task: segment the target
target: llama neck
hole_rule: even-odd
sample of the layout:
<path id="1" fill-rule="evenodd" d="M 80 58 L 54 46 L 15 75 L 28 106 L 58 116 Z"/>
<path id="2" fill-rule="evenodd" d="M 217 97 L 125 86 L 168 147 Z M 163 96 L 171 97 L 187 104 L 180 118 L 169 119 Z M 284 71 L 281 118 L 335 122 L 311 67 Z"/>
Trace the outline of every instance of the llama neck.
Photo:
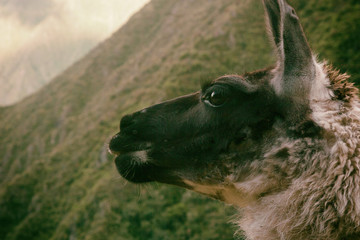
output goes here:
<path id="1" fill-rule="evenodd" d="M 243 209 L 242 218 L 239 223 L 240 227 L 247 233 L 250 239 L 340 239 L 360 232 L 360 132 L 360 104 L 357 98 L 348 103 L 326 100 L 312 102 L 313 110 L 312 118 L 323 130 L 323 139 L 313 139 L 307 138 L 292 140 L 284 138 L 277 148 L 272 148 L 265 156 L 264 164 L 271 170 L 267 176 L 275 169 L 279 172 L 287 173 L 290 181 L 287 189 L 261 198 L 253 204 Z M 285 151 L 289 160 L 284 161 L 279 153 Z"/>

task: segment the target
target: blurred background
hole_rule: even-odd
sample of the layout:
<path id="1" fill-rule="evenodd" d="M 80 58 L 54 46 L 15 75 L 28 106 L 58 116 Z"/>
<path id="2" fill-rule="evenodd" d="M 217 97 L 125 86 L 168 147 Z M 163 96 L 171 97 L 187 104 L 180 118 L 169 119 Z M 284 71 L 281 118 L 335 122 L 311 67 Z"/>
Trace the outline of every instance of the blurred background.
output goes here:
<path id="1" fill-rule="evenodd" d="M 0 42 L 0 106 L 9 105 L 14 103 L 33 93 L 47 83 L 53 78 L 83 56 L 100 42 L 107 38 L 123 24 L 124 24 L 131 15 L 145 4 L 149 0 L 136 0 L 128 1 L 120 0 L 98 1 L 78 0 L 74 1 L 70 0 L 0 0 L 0 27 L 2 35 Z"/>
<path id="2" fill-rule="evenodd" d="M 265 67 L 274 63 L 271 45 L 266 34 L 261 0 L 150 0 L 0 0 L 0 147 L 0 239 L 122 239 L 131 240 L 192 239 L 196 240 L 225 239 L 243 239 L 233 235 L 236 228 L 229 223 L 236 217 L 236 210 L 222 203 L 179 188 L 159 184 L 133 185 L 120 178 L 113 165 L 113 157 L 108 154 L 107 144 L 111 136 L 117 132 L 120 118 L 124 115 L 161 101 L 198 90 L 201 80 L 216 77 L 223 74 L 242 73 Z M 311 46 L 321 60 L 326 59 L 337 68 L 352 75 L 352 81 L 359 86 L 360 82 L 360 2 L 356 0 L 288 0 L 297 10 Z"/>

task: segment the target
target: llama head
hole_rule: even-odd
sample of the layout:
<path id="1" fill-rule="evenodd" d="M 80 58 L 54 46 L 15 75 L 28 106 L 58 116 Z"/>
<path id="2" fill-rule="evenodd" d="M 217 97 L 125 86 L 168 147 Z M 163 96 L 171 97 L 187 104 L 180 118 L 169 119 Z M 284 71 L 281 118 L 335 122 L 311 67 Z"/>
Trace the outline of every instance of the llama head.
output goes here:
<path id="1" fill-rule="evenodd" d="M 328 88 L 325 75 L 320 65 L 316 63 L 294 9 L 283 0 L 264 0 L 268 28 L 277 56 L 277 67 L 265 69 L 242 75 L 226 75 L 202 85 L 201 91 L 152 106 L 135 113 L 123 117 L 120 123 L 120 132 L 113 137 L 109 145 L 110 150 L 117 155 L 115 163 L 120 174 L 129 181 L 137 183 L 156 181 L 181 186 L 239 206 L 245 206 L 277 191 L 282 191 L 290 186 L 289 174 L 299 174 L 289 165 L 282 165 L 291 155 L 292 148 L 285 146 L 284 139 L 320 138 L 323 130 L 312 118 L 312 100 L 331 100 L 331 92 Z"/>

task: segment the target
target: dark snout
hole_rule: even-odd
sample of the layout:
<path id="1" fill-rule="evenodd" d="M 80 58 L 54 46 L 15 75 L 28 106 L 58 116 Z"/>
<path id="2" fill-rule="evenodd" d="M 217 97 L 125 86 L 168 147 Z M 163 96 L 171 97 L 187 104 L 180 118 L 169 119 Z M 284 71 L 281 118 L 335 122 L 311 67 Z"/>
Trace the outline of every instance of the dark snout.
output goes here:
<path id="1" fill-rule="evenodd" d="M 170 179 L 165 172 L 171 172 L 168 170 L 176 165 L 173 161 L 165 156 L 167 152 L 176 150 L 176 146 L 181 140 L 181 136 L 185 133 L 179 127 L 181 122 L 187 122 L 179 119 L 179 115 L 185 117 L 188 113 L 189 109 L 195 108 L 199 103 L 199 92 L 161 103 L 123 117 L 120 122 L 120 132 L 113 136 L 109 144 L 109 149 L 113 154 L 117 155 L 115 163 L 120 174 L 128 180 L 134 182 L 159 181 L 163 181 L 167 182 L 169 180 L 164 180 L 164 174 Z"/>
<path id="2" fill-rule="evenodd" d="M 141 119 L 139 116 L 143 113 L 141 111 L 133 114 L 130 114 L 123 117 L 120 122 L 120 132 L 113 136 L 109 144 L 109 148 L 113 154 L 117 154 L 145 149 L 146 148 L 145 144 L 141 142 L 141 140 L 138 136 L 142 124 L 138 124 Z"/>
<path id="3" fill-rule="evenodd" d="M 156 143 L 167 142 L 171 139 L 180 137 L 181 132 L 178 132 L 180 123 L 188 121 L 180 117 L 199 104 L 199 93 L 195 93 L 190 95 L 185 96 L 161 103 L 123 117 L 120 122 L 120 132 L 113 137 L 110 142 L 109 147 L 112 152 L 117 153 L 142 150 L 146 149 L 151 144 Z"/>
<path id="4" fill-rule="evenodd" d="M 137 139 L 138 131 L 140 130 L 136 130 L 136 128 L 135 124 L 131 123 L 129 119 L 132 118 L 130 115 L 124 117 L 121 121 L 121 125 L 120 129 L 122 129 L 121 131 L 114 136 L 112 138 L 109 144 L 109 148 L 111 152 L 117 155 L 124 153 L 133 151 L 137 151 L 146 149 L 146 144 L 142 142 L 138 137 Z M 126 121 L 126 124 L 122 123 Z M 131 125 L 135 125 L 132 128 Z M 125 121 L 122 120 L 125 119 Z"/>

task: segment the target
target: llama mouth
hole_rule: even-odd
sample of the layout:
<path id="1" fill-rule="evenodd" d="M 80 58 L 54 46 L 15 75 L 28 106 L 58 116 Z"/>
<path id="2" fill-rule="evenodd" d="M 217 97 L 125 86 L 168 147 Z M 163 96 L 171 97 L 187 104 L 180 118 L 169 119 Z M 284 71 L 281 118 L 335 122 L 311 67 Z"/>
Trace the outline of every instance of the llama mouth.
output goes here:
<path id="1" fill-rule="evenodd" d="M 155 181 L 185 187 L 183 180 L 174 173 L 174 169 L 170 166 L 163 165 L 154 160 L 154 144 L 148 141 L 142 141 L 131 136 L 124 134 L 118 133 L 110 140 L 108 151 L 115 156 L 115 165 L 120 175 L 127 180 L 134 183 L 146 183 Z"/>
<path id="2" fill-rule="evenodd" d="M 151 144 L 149 143 L 146 143 L 142 144 L 132 145 L 131 147 L 135 149 L 131 150 L 121 150 L 117 149 L 115 150 L 109 146 L 108 151 L 111 155 L 117 156 L 127 154 L 135 154 L 140 156 L 141 154 L 144 156 L 140 157 L 141 161 L 142 162 L 146 161 L 145 154 L 148 152 L 147 151 L 151 149 Z"/>
<path id="3" fill-rule="evenodd" d="M 112 138 L 109 144 L 109 152 L 114 155 L 118 156 L 119 155 L 134 152 L 138 152 L 150 150 L 152 145 L 150 142 L 145 142 L 137 140 L 139 139 L 134 139 L 131 137 L 119 133 L 112 137 Z"/>
<path id="4" fill-rule="evenodd" d="M 147 154 L 151 147 L 151 143 L 145 142 L 135 141 L 129 137 L 125 135 L 118 133 L 111 140 L 109 144 L 109 152 L 116 156 L 115 161 L 116 168 L 120 175 L 129 181 L 136 183 L 140 183 L 153 181 L 149 176 L 155 167 L 154 165 L 148 162 Z"/>
<path id="5" fill-rule="evenodd" d="M 131 182 L 137 184 L 153 182 L 155 181 L 164 183 L 171 184 L 183 187 L 187 187 L 183 180 L 175 174 L 170 169 L 155 165 L 149 161 L 144 162 L 138 157 L 142 157 L 144 153 L 142 150 L 138 152 L 134 152 L 123 154 L 118 155 L 115 159 L 115 163 L 117 170 L 122 177 Z"/>
<path id="6" fill-rule="evenodd" d="M 154 181 L 150 175 L 154 170 L 155 166 L 149 162 L 145 161 L 144 156 L 146 156 L 146 151 L 137 151 L 139 152 L 120 153 L 115 159 L 115 163 L 117 170 L 121 176 L 125 178 L 125 179 L 134 183 L 142 183 Z"/>

